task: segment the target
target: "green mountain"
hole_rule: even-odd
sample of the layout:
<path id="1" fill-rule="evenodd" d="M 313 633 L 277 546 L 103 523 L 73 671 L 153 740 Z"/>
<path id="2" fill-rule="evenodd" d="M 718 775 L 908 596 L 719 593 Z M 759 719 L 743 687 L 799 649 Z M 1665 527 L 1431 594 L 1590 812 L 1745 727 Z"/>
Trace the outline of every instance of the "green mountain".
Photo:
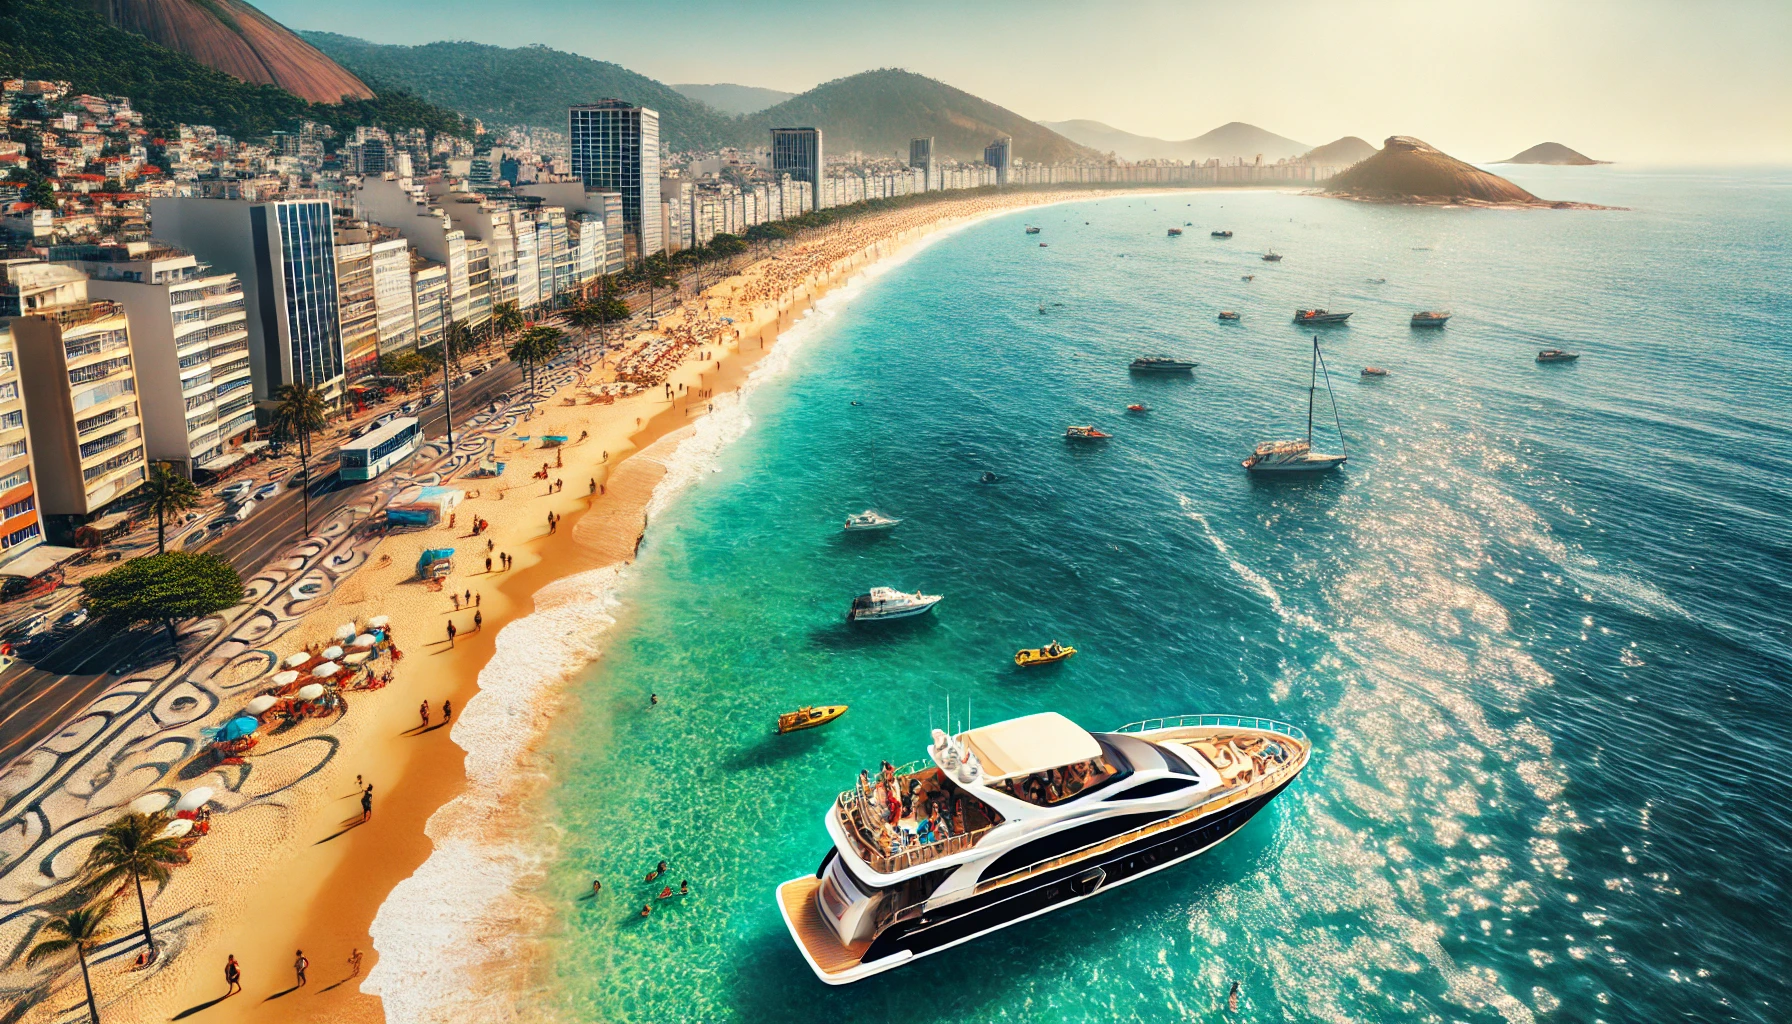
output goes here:
<path id="1" fill-rule="evenodd" d="M 416 127 L 458 133 L 466 129 L 459 116 L 399 92 L 334 105 L 310 103 L 276 86 L 249 84 L 145 38 L 111 26 L 106 20 L 67 0 L 0 0 L 0 74 L 38 79 L 70 81 L 77 92 L 129 96 L 151 126 L 166 127 L 178 123 L 208 124 L 237 137 L 253 137 L 292 127 L 300 119 L 313 119 L 345 130 L 365 123 L 393 129 Z"/>
<path id="2" fill-rule="evenodd" d="M 874 155 L 907 155 L 911 137 L 934 137 L 936 155 L 964 160 L 981 159 L 985 145 L 1002 134 L 1013 137 L 1013 156 L 1029 161 L 1049 162 L 1096 158 L 1099 154 L 1011 111 L 936 80 L 899 69 L 879 69 L 828 82 L 787 101 L 742 119 L 744 139 L 765 140 L 770 127 L 818 127 L 824 131 L 824 152 L 838 154 L 856 150 Z"/>
<path id="3" fill-rule="evenodd" d="M 302 32 L 301 37 L 376 89 L 397 87 L 491 124 L 534 126 L 566 131 L 569 106 L 611 97 L 656 109 L 661 115 L 662 141 L 674 151 L 731 145 L 737 126 L 734 119 L 655 80 L 613 64 L 542 46 L 507 48 L 467 42 L 439 42 L 413 46 L 376 44 L 336 33 Z"/>

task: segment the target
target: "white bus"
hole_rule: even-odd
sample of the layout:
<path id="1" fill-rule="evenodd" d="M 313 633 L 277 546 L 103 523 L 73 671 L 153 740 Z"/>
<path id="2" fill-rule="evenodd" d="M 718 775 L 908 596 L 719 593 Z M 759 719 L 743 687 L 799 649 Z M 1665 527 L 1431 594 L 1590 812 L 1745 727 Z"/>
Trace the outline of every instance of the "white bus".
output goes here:
<path id="1" fill-rule="evenodd" d="M 418 419 L 411 417 L 401 417 L 344 444 L 339 450 L 340 478 L 346 481 L 364 481 L 373 479 L 392 466 L 406 459 L 421 446 L 422 436 Z"/>

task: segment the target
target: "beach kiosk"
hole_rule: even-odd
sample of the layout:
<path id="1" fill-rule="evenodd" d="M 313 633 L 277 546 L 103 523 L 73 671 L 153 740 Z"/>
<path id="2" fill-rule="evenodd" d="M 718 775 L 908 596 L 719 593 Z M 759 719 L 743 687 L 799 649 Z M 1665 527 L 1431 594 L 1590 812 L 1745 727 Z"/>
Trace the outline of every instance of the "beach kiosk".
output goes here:
<path id="1" fill-rule="evenodd" d="M 417 565 L 417 579 L 442 579 L 450 574 L 453 568 L 454 548 L 425 549 L 420 556 Z"/>

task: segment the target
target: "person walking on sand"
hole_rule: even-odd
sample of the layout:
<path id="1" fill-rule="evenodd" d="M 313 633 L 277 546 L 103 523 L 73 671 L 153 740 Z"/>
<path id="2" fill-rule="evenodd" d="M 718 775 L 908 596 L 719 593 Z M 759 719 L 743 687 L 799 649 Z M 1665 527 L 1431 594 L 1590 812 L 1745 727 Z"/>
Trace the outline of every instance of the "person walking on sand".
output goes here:
<path id="1" fill-rule="evenodd" d="M 442 707 L 442 719 L 444 726 L 450 721 L 452 712 L 452 705 L 451 700 L 444 700 Z"/>
<path id="2" fill-rule="evenodd" d="M 427 728 L 430 722 L 430 710 L 428 700 L 423 700 L 420 704 L 419 712 L 421 720 L 421 724 L 420 728 Z"/>
<path id="3" fill-rule="evenodd" d="M 354 948 L 347 960 L 347 962 L 351 969 L 351 973 L 350 977 L 358 976 L 361 970 L 363 954 L 358 948 Z"/>
<path id="4" fill-rule="evenodd" d="M 482 627 L 482 613 L 476 609 L 474 619 L 475 632 L 479 632 Z"/>
<path id="5" fill-rule="evenodd" d="M 227 997 L 241 991 L 241 979 L 240 965 L 232 953 L 228 955 L 224 970 L 224 976 L 227 983 Z"/>
<path id="6" fill-rule="evenodd" d="M 301 950 L 296 950 L 294 966 L 296 978 L 296 987 L 304 987 L 307 982 L 306 972 L 310 963 Z"/>
<path id="7" fill-rule="evenodd" d="M 490 574 L 492 570 L 492 558 L 488 555 L 485 559 L 485 573 Z"/>
<path id="8" fill-rule="evenodd" d="M 589 495 L 595 495 L 597 491 L 597 483 L 595 478 L 591 478 L 589 484 Z"/>
<path id="9" fill-rule="evenodd" d="M 451 648 L 453 648 L 456 635 L 457 635 L 457 629 L 453 622 L 449 621 L 446 628 L 447 637 Z"/>
<path id="10" fill-rule="evenodd" d="M 451 599 L 453 603 L 453 609 L 456 611 L 460 610 L 461 601 L 460 596 L 457 592 L 456 594 L 451 594 Z"/>

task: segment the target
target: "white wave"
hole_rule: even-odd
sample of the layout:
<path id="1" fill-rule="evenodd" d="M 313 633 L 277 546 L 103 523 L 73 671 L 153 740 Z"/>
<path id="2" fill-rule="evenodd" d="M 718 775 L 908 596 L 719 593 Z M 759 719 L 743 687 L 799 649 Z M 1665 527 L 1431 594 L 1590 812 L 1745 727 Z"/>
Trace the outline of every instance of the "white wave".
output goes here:
<path id="1" fill-rule="evenodd" d="M 1207 539 L 1235 575 L 1268 601 L 1273 611 L 1282 621 L 1317 630 L 1320 624 L 1310 616 L 1287 607 L 1280 594 L 1270 580 L 1238 559 L 1228 544 L 1214 531 L 1205 515 L 1196 509 L 1193 501 L 1184 495 L 1178 494 L 1177 499 L 1187 517 L 1199 525 Z"/>

